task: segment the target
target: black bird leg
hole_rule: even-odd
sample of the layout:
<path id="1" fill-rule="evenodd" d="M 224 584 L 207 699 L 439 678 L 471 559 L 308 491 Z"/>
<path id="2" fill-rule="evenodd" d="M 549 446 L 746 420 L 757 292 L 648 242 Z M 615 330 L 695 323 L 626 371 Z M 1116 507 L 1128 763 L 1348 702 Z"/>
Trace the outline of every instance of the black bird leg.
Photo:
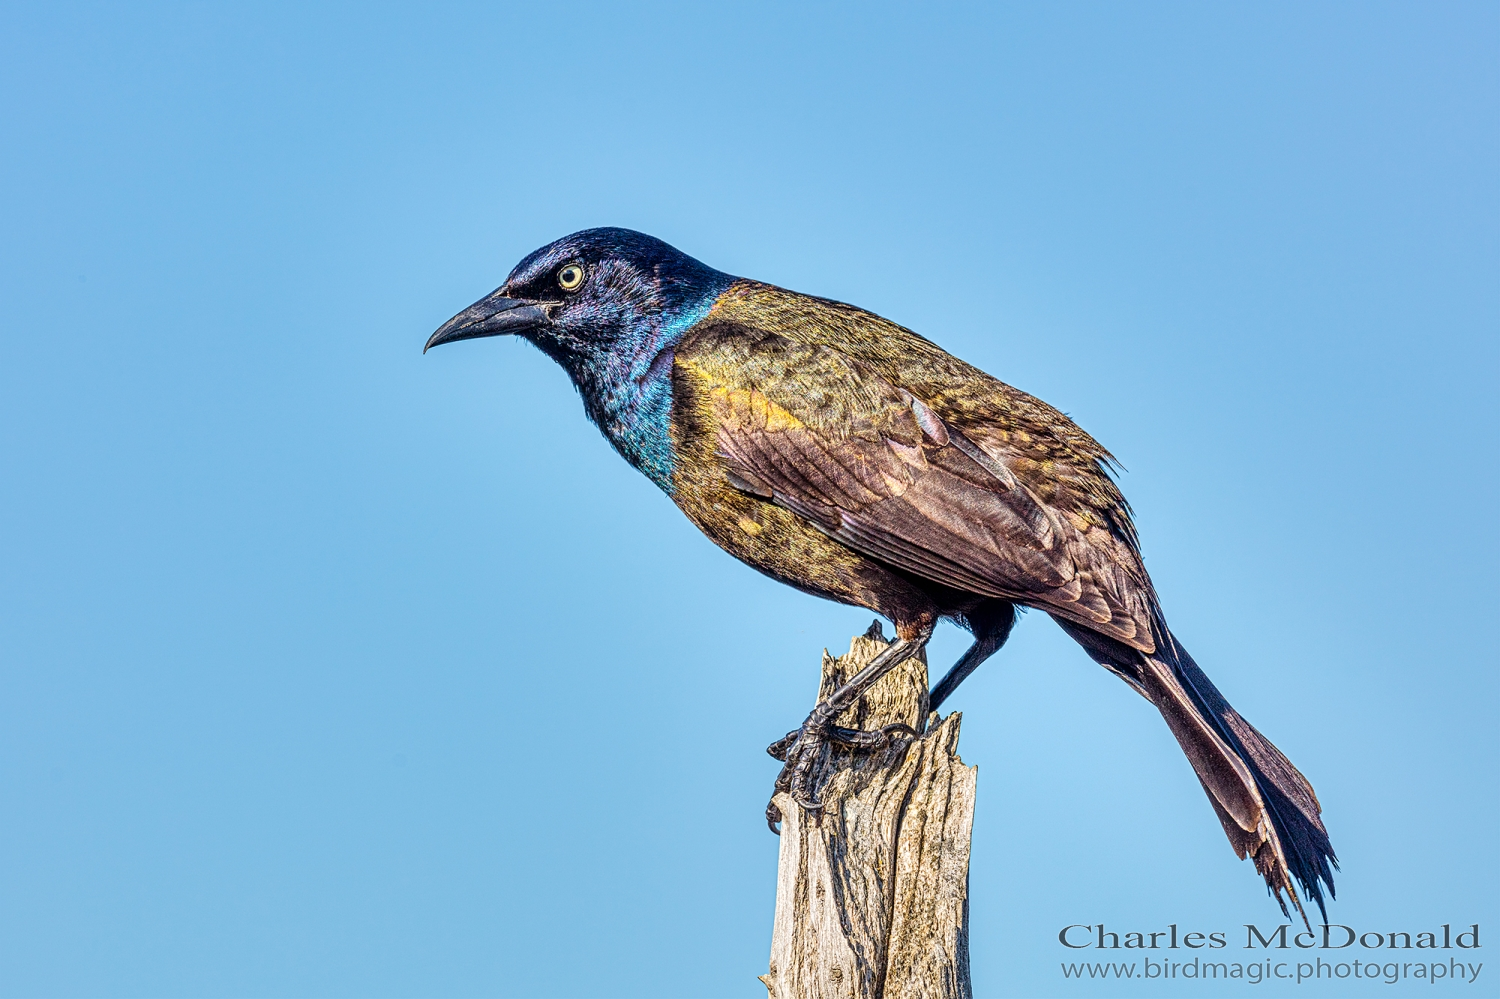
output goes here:
<path id="1" fill-rule="evenodd" d="M 941 704 L 954 690 L 961 683 L 998 649 L 1003 640 L 996 641 L 987 636 L 978 638 L 932 690 L 930 694 L 930 710 L 937 710 Z"/>
<path id="2" fill-rule="evenodd" d="M 898 733 L 914 738 L 918 735 L 910 726 L 900 723 L 888 725 L 877 731 L 862 731 L 835 726 L 831 722 L 851 706 L 882 677 L 896 666 L 920 653 L 932 635 L 933 625 L 927 625 L 912 639 L 899 638 L 879 654 L 856 675 L 813 709 L 803 725 L 768 747 L 768 753 L 785 764 L 775 783 L 775 792 L 788 791 L 798 806 L 815 813 L 822 808 L 809 786 L 812 770 L 825 743 L 833 742 L 867 750 L 884 747 Z M 783 815 L 773 801 L 765 809 L 768 824 L 774 833 Z"/>
<path id="3" fill-rule="evenodd" d="M 975 636 L 975 642 L 930 692 L 930 710 L 936 710 L 957 687 L 985 661 L 1004 645 L 1016 621 L 1016 609 L 1010 602 L 995 601 L 988 605 L 970 612 L 967 616 L 968 623 Z"/>

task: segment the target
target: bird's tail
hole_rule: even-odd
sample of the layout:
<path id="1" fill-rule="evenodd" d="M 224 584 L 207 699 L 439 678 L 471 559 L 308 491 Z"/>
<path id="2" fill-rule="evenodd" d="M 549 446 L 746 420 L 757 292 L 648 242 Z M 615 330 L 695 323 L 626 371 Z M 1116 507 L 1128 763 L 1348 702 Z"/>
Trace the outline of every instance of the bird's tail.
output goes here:
<path id="1" fill-rule="evenodd" d="M 1199 778 L 1234 849 L 1241 858 L 1250 857 L 1285 914 L 1289 914 L 1283 890 L 1307 923 L 1296 885 L 1317 905 L 1326 923 L 1324 886 L 1330 898 L 1335 896 L 1332 872 L 1338 863 L 1320 816 L 1321 808 L 1312 786 L 1275 746 L 1234 710 L 1186 651 L 1163 626 L 1155 653 L 1143 654 L 1074 624 L 1063 625 L 1098 661 L 1127 680 L 1159 709 Z"/>

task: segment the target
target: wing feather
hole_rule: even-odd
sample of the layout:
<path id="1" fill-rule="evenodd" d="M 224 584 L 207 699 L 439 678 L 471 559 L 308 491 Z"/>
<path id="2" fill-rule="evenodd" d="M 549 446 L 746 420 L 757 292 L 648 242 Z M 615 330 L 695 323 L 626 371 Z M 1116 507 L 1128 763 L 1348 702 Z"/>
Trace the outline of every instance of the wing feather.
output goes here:
<path id="1" fill-rule="evenodd" d="M 691 365 L 708 383 L 719 456 L 730 484 L 788 509 L 855 550 L 943 586 L 1038 606 L 1148 652 L 1153 648 L 1149 596 L 1112 557 L 1112 550 L 1094 544 L 1066 517 L 1051 509 L 1001 460 L 944 420 L 933 406 L 829 347 L 797 343 L 763 331 L 751 339 L 742 332 L 725 332 L 722 344 L 702 337 L 693 346 Z"/>

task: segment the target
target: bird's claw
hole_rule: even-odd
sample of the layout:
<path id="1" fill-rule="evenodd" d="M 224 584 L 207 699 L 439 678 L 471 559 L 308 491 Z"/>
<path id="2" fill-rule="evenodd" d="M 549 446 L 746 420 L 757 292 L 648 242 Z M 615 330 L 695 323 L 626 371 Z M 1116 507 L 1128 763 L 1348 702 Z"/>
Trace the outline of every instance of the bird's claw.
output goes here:
<path id="1" fill-rule="evenodd" d="M 869 750 L 882 749 L 889 745 L 895 735 L 902 735 L 914 741 L 919 736 L 915 729 L 903 723 L 893 723 L 873 731 L 868 731 L 830 726 L 827 736 L 829 741 L 848 746 L 856 750 L 864 749 Z"/>
<path id="2" fill-rule="evenodd" d="M 788 754 L 803 732 L 799 729 L 790 731 L 786 736 L 767 747 L 767 753 L 774 758 L 783 762 L 787 762 Z"/>
<path id="3" fill-rule="evenodd" d="M 786 792 L 803 811 L 815 814 L 821 813 L 822 805 L 817 799 L 811 786 L 814 765 L 820 757 L 824 746 L 831 743 L 847 746 L 855 751 L 873 751 L 885 749 L 898 734 L 913 740 L 920 736 L 915 729 L 903 723 L 892 723 L 872 732 L 845 728 L 826 723 L 819 724 L 811 720 L 799 729 L 791 732 L 767 748 L 769 755 L 785 763 L 775 782 L 773 797 L 766 810 L 768 826 L 773 833 L 780 834 L 778 825 L 784 818 L 774 799 L 775 793 Z"/>

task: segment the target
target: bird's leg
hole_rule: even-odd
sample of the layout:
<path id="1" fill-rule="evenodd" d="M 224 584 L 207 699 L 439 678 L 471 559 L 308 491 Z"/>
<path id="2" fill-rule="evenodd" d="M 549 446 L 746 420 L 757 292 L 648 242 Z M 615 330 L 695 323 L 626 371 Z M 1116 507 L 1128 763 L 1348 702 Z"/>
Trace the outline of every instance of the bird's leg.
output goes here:
<path id="1" fill-rule="evenodd" d="M 966 610 L 964 616 L 975 639 L 973 644 L 932 690 L 929 696 L 929 709 L 936 711 L 961 683 L 984 662 L 1005 644 L 1017 620 L 1017 609 L 1014 602 L 992 599 Z"/>
<path id="2" fill-rule="evenodd" d="M 985 634 L 980 636 L 931 691 L 929 700 L 930 710 L 936 711 L 946 698 L 971 674 L 1002 646 L 1008 636 L 1008 630 L 999 634 Z"/>
<path id="3" fill-rule="evenodd" d="M 921 652 L 931 637 L 933 626 L 928 624 L 910 639 L 898 638 L 852 678 L 814 708 L 802 726 L 768 747 L 768 753 L 785 764 L 776 781 L 775 791 L 788 791 L 796 803 L 806 810 L 816 812 L 822 807 L 813 796 L 809 784 L 813 768 L 825 743 L 834 742 L 863 749 L 873 749 L 886 746 L 894 735 L 904 734 L 914 738 L 918 735 L 910 726 L 900 723 L 885 726 L 880 730 L 868 732 L 834 726 L 832 722 L 890 670 Z M 767 806 L 767 821 L 774 833 L 782 814 L 773 802 Z"/>

